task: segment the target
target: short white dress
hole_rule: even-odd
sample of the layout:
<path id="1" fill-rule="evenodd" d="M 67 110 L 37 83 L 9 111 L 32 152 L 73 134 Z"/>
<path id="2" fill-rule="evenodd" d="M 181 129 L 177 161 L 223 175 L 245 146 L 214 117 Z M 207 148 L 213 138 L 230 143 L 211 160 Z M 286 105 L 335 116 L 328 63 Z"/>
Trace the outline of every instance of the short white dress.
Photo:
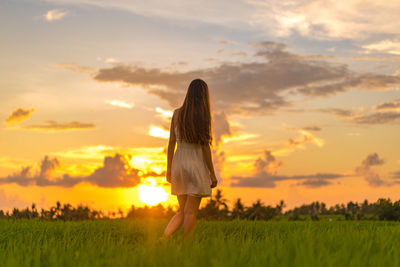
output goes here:
<path id="1" fill-rule="evenodd" d="M 177 148 L 172 160 L 171 173 L 171 195 L 180 195 L 184 194 L 202 197 L 206 197 L 211 196 L 211 182 L 210 173 L 206 164 L 203 159 L 203 155 L 201 145 L 197 144 L 189 143 L 182 141 L 179 137 L 179 132 L 177 126 L 174 127 L 177 145 Z"/>

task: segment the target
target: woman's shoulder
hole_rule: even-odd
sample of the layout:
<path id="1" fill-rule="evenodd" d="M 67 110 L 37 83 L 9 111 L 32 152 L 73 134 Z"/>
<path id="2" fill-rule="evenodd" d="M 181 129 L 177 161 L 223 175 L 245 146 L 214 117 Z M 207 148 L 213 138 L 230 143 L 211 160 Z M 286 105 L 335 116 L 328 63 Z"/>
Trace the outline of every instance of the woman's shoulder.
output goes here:
<path id="1" fill-rule="evenodd" d="M 180 108 L 177 108 L 173 111 L 172 120 L 175 125 L 177 124 L 177 115 L 179 114 Z"/>
<path id="2" fill-rule="evenodd" d="M 176 108 L 173 112 L 173 116 L 178 115 L 180 111 L 181 108 L 179 107 L 180 108 Z"/>

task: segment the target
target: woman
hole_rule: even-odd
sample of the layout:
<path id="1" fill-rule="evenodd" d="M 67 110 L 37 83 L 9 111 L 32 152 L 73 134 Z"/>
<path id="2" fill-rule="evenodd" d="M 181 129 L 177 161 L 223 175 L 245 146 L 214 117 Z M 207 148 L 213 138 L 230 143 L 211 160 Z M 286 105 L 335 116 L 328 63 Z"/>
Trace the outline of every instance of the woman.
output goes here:
<path id="1" fill-rule="evenodd" d="M 162 239 L 172 236 L 182 225 L 184 239 L 192 231 L 195 225 L 197 212 L 201 201 L 201 198 L 211 196 L 211 189 L 217 186 L 217 180 L 213 166 L 210 146 L 212 142 L 211 123 L 211 113 L 208 86 L 202 79 L 195 79 L 190 84 L 183 105 L 174 111 L 171 122 L 167 161 L 167 181 L 171 183 L 171 194 L 177 195 L 179 206 L 179 210 L 170 221 L 165 230 Z M 177 142 L 177 149 L 174 156 L 175 145 Z"/>

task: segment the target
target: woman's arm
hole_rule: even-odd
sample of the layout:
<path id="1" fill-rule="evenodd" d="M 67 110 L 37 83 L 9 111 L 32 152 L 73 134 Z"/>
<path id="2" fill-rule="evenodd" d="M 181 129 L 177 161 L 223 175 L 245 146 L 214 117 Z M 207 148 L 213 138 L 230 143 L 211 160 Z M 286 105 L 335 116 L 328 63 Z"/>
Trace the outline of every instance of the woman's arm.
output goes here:
<path id="1" fill-rule="evenodd" d="M 167 173 L 166 177 L 168 182 L 171 182 L 171 171 L 172 159 L 173 159 L 176 142 L 176 138 L 174 129 L 175 125 L 174 120 L 176 111 L 174 111 L 171 121 L 170 132 L 168 147 L 167 152 Z"/>
<path id="2" fill-rule="evenodd" d="M 211 187 L 212 188 L 216 187 L 217 183 L 217 181 L 216 177 L 212 160 L 212 157 L 210 145 L 202 145 L 202 149 L 203 157 L 208 168 L 210 172 L 211 182 L 212 182 Z"/>

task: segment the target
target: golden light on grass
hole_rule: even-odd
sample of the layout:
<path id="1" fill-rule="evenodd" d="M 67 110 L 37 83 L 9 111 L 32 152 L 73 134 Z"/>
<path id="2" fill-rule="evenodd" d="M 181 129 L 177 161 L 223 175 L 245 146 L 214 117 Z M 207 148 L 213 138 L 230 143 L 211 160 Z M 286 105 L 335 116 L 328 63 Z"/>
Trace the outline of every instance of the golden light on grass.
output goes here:
<path id="1" fill-rule="evenodd" d="M 146 181 L 150 184 L 141 184 L 138 186 L 139 196 L 140 200 L 144 203 L 151 206 L 154 205 L 164 202 L 168 200 L 168 193 L 161 186 L 157 186 L 155 179 L 151 178 L 147 178 Z"/>

